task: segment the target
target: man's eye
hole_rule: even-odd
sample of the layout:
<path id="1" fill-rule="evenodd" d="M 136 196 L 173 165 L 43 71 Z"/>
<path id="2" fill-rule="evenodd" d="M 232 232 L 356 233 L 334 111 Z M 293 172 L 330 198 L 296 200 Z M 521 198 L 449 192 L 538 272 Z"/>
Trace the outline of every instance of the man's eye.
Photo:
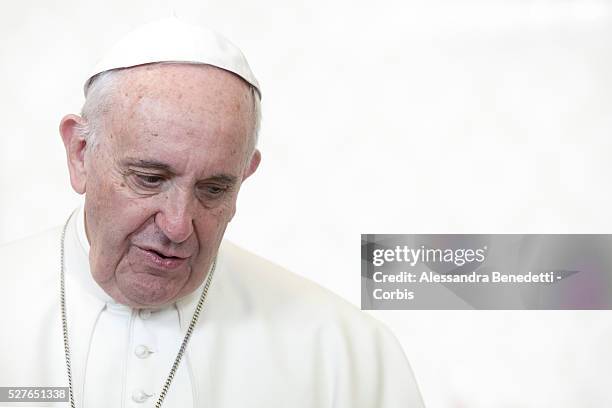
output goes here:
<path id="1" fill-rule="evenodd" d="M 135 174 L 138 183 L 142 186 L 147 187 L 158 187 L 161 183 L 163 180 L 163 178 L 159 176 L 153 175 L 139 174 Z"/>
<path id="2" fill-rule="evenodd" d="M 213 185 L 210 185 L 202 187 L 200 189 L 203 193 L 209 197 L 215 198 L 221 196 L 227 189 L 226 187 Z"/>

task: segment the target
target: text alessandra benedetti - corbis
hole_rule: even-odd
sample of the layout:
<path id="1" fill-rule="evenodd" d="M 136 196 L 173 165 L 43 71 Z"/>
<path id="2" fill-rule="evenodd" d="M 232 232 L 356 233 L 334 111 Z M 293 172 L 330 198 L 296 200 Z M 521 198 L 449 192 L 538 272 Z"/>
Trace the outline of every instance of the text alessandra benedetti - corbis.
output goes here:
<path id="1" fill-rule="evenodd" d="M 554 272 L 542 272 L 534 273 L 530 271 L 525 273 L 517 274 L 505 274 L 501 272 L 493 271 L 489 273 L 478 273 L 474 272 L 468 273 L 442 274 L 434 272 L 426 271 L 421 273 L 407 272 L 402 272 L 394 274 L 385 274 L 381 272 L 374 272 L 372 277 L 375 283 L 552 283 L 556 280 Z M 560 275 L 557 279 L 561 279 Z"/>

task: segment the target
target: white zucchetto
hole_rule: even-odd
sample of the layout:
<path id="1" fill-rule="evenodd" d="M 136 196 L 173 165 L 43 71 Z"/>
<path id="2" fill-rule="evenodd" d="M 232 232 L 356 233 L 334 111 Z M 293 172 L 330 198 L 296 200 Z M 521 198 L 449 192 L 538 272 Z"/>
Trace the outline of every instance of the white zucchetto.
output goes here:
<path id="1" fill-rule="evenodd" d="M 90 73 L 84 85 L 84 92 L 86 96 L 91 81 L 94 76 L 105 71 L 132 67 L 145 64 L 160 62 L 179 62 L 211 65 L 231 72 L 239 76 L 256 88 L 261 99 L 261 92 L 258 81 L 253 74 L 244 55 L 239 48 L 222 35 L 212 30 L 185 23 L 173 17 L 151 22 L 133 30 L 115 44 Z"/>

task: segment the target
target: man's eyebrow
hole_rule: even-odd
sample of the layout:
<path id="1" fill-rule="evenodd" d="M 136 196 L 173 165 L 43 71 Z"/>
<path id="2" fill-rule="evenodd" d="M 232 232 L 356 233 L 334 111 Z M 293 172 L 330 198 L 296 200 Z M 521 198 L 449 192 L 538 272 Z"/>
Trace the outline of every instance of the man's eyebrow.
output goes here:
<path id="1" fill-rule="evenodd" d="M 150 169 L 161 170 L 172 174 L 176 173 L 172 170 L 171 166 L 165 163 L 154 160 L 139 159 L 131 158 L 127 158 L 123 160 L 122 159 L 121 163 L 124 167 L 135 166 Z"/>
<path id="2" fill-rule="evenodd" d="M 173 170 L 171 166 L 165 163 L 159 161 L 153 160 L 144 159 L 127 158 L 121 161 L 121 163 L 124 167 L 134 166 L 142 168 L 160 170 L 172 175 L 177 174 Z M 229 185 L 237 184 L 238 179 L 236 176 L 220 173 L 222 174 L 216 174 L 206 178 L 206 179 L 202 181 L 211 181 Z"/>
<path id="3" fill-rule="evenodd" d="M 223 184 L 232 185 L 236 183 L 237 181 L 237 177 L 230 175 L 222 174 L 218 174 L 207 178 L 206 181 L 210 181 L 217 182 Z"/>

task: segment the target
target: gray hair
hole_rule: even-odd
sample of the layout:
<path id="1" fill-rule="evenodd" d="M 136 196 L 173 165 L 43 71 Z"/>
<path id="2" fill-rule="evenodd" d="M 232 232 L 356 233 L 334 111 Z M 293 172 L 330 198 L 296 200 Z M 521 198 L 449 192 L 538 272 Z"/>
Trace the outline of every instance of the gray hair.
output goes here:
<path id="1" fill-rule="evenodd" d="M 118 82 L 117 78 L 119 72 L 125 70 L 109 70 L 101 73 L 92 78 L 86 90 L 86 99 L 82 108 L 81 112 L 84 122 L 78 125 L 77 130 L 80 136 L 86 140 L 88 149 L 95 147 L 99 142 L 99 135 L 104 133 L 104 122 L 101 118 L 109 111 L 113 104 L 113 96 L 117 94 Z M 261 121 L 261 102 L 258 90 L 253 85 L 248 84 L 250 89 L 254 119 L 251 151 L 254 151 L 257 145 Z"/>

